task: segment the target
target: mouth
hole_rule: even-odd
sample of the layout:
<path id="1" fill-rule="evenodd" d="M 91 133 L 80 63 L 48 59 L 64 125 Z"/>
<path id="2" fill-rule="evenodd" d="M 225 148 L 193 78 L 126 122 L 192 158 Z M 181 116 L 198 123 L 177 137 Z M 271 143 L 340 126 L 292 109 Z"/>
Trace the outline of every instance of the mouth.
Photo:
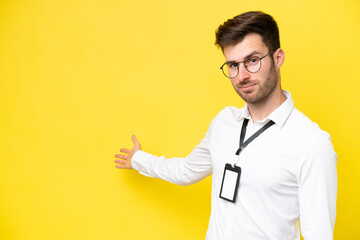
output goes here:
<path id="1" fill-rule="evenodd" d="M 250 90 L 254 90 L 253 89 L 256 84 L 257 83 L 249 83 L 244 85 L 240 85 L 240 87 L 239 87 L 242 91 L 247 92 L 252 91 Z"/>

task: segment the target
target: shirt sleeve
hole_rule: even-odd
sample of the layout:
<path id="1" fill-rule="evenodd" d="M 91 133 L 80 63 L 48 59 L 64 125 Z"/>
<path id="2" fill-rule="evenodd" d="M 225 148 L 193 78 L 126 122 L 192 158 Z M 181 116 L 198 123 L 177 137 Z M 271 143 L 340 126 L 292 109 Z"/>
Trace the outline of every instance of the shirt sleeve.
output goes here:
<path id="1" fill-rule="evenodd" d="M 163 156 L 158 157 L 140 150 L 135 153 L 132 159 L 132 167 L 137 170 L 142 174 L 149 177 L 153 177 L 157 178 L 180 185 L 186 186 L 200 181 L 212 173 L 212 165 L 211 156 L 209 148 L 209 144 L 211 137 L 211 133 L 216 121 L 216 118 L 214 118 L 205 136 L 187 157 L 183 158 L 166 158 Z"/>
<path id="2" fill-rule="evenodd" d="M 336 168 L 337 160 L 337 156 L 333 149 L 329 134 L 328 135 L 325 131 L 313 139 L 313 141 L 309 143 L 309 148 L 305 150 L 303 158 L 299 170 L 299 191 L 300 219 L 301 233 L 305 240 L 328 240 L 333 239 L 333 233 L 336 215 L 337 181 L 337 172 Z"/>

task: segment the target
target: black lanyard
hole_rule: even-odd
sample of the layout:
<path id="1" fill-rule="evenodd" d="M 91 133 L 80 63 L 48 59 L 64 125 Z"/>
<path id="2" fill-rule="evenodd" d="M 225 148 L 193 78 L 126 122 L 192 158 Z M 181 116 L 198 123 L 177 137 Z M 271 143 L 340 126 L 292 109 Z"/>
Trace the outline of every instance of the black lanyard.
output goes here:
<path id="1" fill-rule="evenodd" d="M 249 138 L 244 142 L 244 140 L 246 132 L 246 128 L 248 124 L 249 119 L 245 118 L 244 119 L 242 126 L 240 137 L 240 140 L 239 147 L 235 154 L 238 155 L 239 155 L 242 150 L 251 142 L 267 129 L 273 125 L 274 124 L 275 124 L 272 120 L 270 121 L 265 125 Z"/>

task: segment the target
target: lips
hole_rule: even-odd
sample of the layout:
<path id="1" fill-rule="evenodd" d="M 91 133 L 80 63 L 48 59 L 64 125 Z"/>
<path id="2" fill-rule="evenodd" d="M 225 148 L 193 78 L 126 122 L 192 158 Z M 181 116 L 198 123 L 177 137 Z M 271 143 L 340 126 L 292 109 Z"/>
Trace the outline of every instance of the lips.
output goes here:
<path id="1" fill-rule="evenodd" d="M 256 84 L 257 83 L 246 83 L 248 84 L 240 85 L 240 89 L 246 92 L 249 91 L 251 91 Z"/>

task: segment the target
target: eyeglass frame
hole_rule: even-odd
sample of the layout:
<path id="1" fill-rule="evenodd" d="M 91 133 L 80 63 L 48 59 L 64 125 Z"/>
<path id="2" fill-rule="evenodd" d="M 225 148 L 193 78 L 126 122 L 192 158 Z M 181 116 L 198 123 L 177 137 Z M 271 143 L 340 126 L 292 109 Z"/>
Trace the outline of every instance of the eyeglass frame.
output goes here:
<path id="1" fill-rule="evenodd" d="M 244 63 L 244 66 L 246 70 L 250 73 L 254 73 L 258 72 L 261 68 L 261 60 L 267 56 L 271 54 L 271 52 L 268 52 L 267 54 L 262 57 L 252 56 L 247 57 L 247 58 L 242 61 L 236 62 L 235 61 L 225 62 L 220 68 L 225 76 L 230 79 L 236 78 L 239 74 L 240 71 L 239 66 L 240 68 L 240 63 Z M 260 63 L 259 69 L 257 71 L 253 72 L 249 71 L 246 66 L 245 63 L 248 59 L 252 58 L 255 57 L 259 59 Z M 230 77 L 225 74 L 223 67 L 228 63 L 235 64 L 233 63 L 238 64 L 237 67 L 237 73 L 234 77 Z"/>

